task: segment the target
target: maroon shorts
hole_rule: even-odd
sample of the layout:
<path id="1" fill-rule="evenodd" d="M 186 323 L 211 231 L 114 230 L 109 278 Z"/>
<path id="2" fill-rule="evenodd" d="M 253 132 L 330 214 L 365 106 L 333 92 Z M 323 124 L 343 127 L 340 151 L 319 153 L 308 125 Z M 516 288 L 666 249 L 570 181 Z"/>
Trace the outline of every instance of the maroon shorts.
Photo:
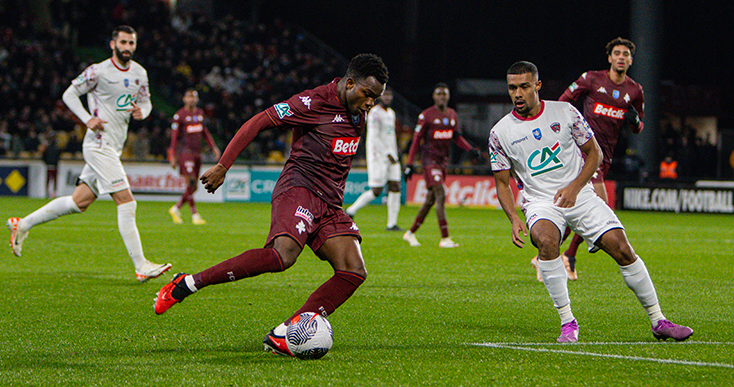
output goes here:
<path id="1" fill-rule="evenodd" d="M 593 184 L 599 183 L 603 183 L 605 180 L 611 166 L 611 164 L 606 162 L 602 162 L 602 163 L 597 170 L 590 180 Z"/>
<path id="2" fill-rule="evenodd" d="M 294 187 L 273 198 L 271 212 L 271 226 L 265 247 L 271 247 L 275 238 L 281 236 L 288 236 L 295 240 L 302 248 L 307 244 L 315 253 L 327 239 L 338 236 L 355 236 L 361 243 L 361 237 L 355 223 L 342 209 L 330 206 L 316 195 L 306 188 L 302 187 Z"/>
<path id="3" fill-rule="evenodd" d="M 198 179 L 201 165 L 201 157 L 197 155 L 189 154 L 181 154 L 178 159 L 179 171 L 181 176 L 188 177 L 193 177 L 194 179 Z"/>
<path id="4" fill-rule="evenodd" d="M 438 165 L 427 165 L 423 166 L 423 172 L 424 178 L 426 182 L 427 187 L 431 187 L 439 185 L 444 183 L 447 172 L 446 168 Z"/>

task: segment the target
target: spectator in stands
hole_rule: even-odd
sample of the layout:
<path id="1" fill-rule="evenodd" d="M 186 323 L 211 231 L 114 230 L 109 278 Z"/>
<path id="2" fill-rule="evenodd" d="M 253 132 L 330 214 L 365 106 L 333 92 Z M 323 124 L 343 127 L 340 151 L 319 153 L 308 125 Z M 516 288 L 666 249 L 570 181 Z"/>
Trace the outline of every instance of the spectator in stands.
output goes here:
<path id="1" fill-rule="evenodd" d="M 661 180 L 676 180 L 678 177 L 677 170 L 678 162 L 673 159 L 672 153 L 670 153 L 661 161 L 660 166 L 659 176 Z"/>

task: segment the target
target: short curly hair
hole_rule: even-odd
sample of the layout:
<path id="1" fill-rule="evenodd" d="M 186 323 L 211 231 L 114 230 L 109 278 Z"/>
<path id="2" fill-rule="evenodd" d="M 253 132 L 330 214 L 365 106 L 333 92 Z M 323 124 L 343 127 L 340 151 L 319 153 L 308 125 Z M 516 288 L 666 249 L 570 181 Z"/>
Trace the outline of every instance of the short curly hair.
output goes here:
<path id="1" fill-rule="evenodd" d="M 356 55 L 351 61 L 346 72 L 345 77 L 351 77 L 357 79 L 365 79 L 373 75 L 377 81 L 383 84 L 388 83 L 388 69 L 380 57 L 373 54 L 363 54 Z"/>
<path id="2" fill-rule="evenodd" d="M 616 46 L 623 45 L 629 48 L 631 55 L 635 55 L 636 48 L 635 44 L 631 41 L 622 37 L 618 37 L 606 44 L 606 50 L 607 56 L 610 56 L 614 47 Z"/>

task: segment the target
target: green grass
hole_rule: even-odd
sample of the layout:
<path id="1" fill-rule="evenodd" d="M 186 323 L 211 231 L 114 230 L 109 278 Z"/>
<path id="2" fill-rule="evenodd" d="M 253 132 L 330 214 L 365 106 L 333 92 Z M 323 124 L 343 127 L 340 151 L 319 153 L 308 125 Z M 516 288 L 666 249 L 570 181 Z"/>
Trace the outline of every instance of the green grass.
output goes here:
<path id="1" fill-rule="evenodd" d="M 452 237 L 462 246 L 449 250 L 438 249 L 439 234 L 433 212 L 417 235 L 423 246 L 411 249 L 399 234 L 384 232 L 386 212 L 383 206 L 367 206 L 356 218 L 364 239 L 362 246 L 370 277 L 330 319 L 336 336 L 333 349 L 319 361 L 303 361 L 263 353 L 261 340 L 265 333 L 297 309 L 314 289 L 331 276 L 331 268 L 306 249 L 295 266 L 289 270 L 204 289 L 160 317 L 151 310 L 154 294 L 171 276 L 138 285 L 117 229 L 114 203 L 98 201 L 85 214 L 68 216 L 32 229 L 21 258 L 14 257 L 7 247 L 0 260 L 0 385 L 185 385 L 282 386 L 331 385 L 339 386 L 610 385 L 638 386 L 731 385 L 734 369 L 709 364 L 734 365 L 734 296 L 733 223 L 732 216 L 619 212 L 634 247 L 649 268 L 666 318 L 691 326 L 696 331 L 690 343 L 655 344 L 646 315 L 624 283 L 613 260 L 603 253 L 578 255 L 579 280 L 569 284 L 575 315 L 581 325 L 580 345 L 554 345 L 560 322 L 546 291 L 529 264 L 534 248 L 518 249 L 511 244 L 508 222 L 501 211 L 463 208 L 447 210 Z M 269 228 L 269 204 L 199 204 L 200 211 L 209 224 L 202 226 L 172 224 L 166 210 L 171 203 L 140 202 L 137 219 L 146 255 L 153 262 L 172 262 L 174 271 L 197 272 L 250 248 L 262 247 Z M 46 201 L 0 197 L 0 219 L 27 214 Z M 402 208 L 399 225 L 408 226 L 418 210 L 414 207 Z M 514 348 L 479 347 L 469 343 L 515 343 Z M 696 365 L 658 363 L 650 358 L 706 363 Z M 593 353 L 618 357 L 589 356 Z"/>

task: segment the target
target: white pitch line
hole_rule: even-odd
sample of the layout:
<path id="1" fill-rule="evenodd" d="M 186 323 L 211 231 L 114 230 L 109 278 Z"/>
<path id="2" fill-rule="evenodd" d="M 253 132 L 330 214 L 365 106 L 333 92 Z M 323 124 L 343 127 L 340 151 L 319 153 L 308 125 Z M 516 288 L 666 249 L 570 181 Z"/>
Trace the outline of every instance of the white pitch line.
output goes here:
<path id="1" fill-rule="evenodd" d="M 469 345 L 480 346 L 495 346 L 499 345 L 504 346 L 580 346 L 615 345 L 621 346 L 626 345 L 734 345 L 734 342 L 718 342 L 696 341 L 689 341 L 678 342 L 654 341 L 626 342 L 586 342 L 566 343 L 548 342 L 550 343 L 516 342 L 477 343 L 469 343 Z"/>
<path id="2" fill-rule="evenodd" d="M 734 369 L 734 364 L 701 362 L 693 361 L 669 359 L 663 359 L 643 357 L 608 354 L 604 354 L 589 352 L 573 351 L 552 349 L 540 348 L 534 348 L 526 346 L 521 346 L 509 344 L 497 343 L 473 343 L 471 345 L 495 348 L 539 352 L 555 353 L 576 355 L 598 357 L 620 359 L 626 360 L 645 361 L 655 362 L 668 364 L 691 365 L 695 366 L 710 367 L 729 368 Z M 609 343 L 613 345 L 630 344 L 635 343 Z M 557 343 L 548 343 L 542 345 L 552 345 Z M 602 345 L 605 343 L 593 343 L 598 345 Z M 536 345 L 542 343 L 527 343 Z M 710 343 L 701 343 L 705 345 Z M 725 345 L 730 343 L 721 343 Z M 581 344 L 576 342 L 576 345 Z"/>

